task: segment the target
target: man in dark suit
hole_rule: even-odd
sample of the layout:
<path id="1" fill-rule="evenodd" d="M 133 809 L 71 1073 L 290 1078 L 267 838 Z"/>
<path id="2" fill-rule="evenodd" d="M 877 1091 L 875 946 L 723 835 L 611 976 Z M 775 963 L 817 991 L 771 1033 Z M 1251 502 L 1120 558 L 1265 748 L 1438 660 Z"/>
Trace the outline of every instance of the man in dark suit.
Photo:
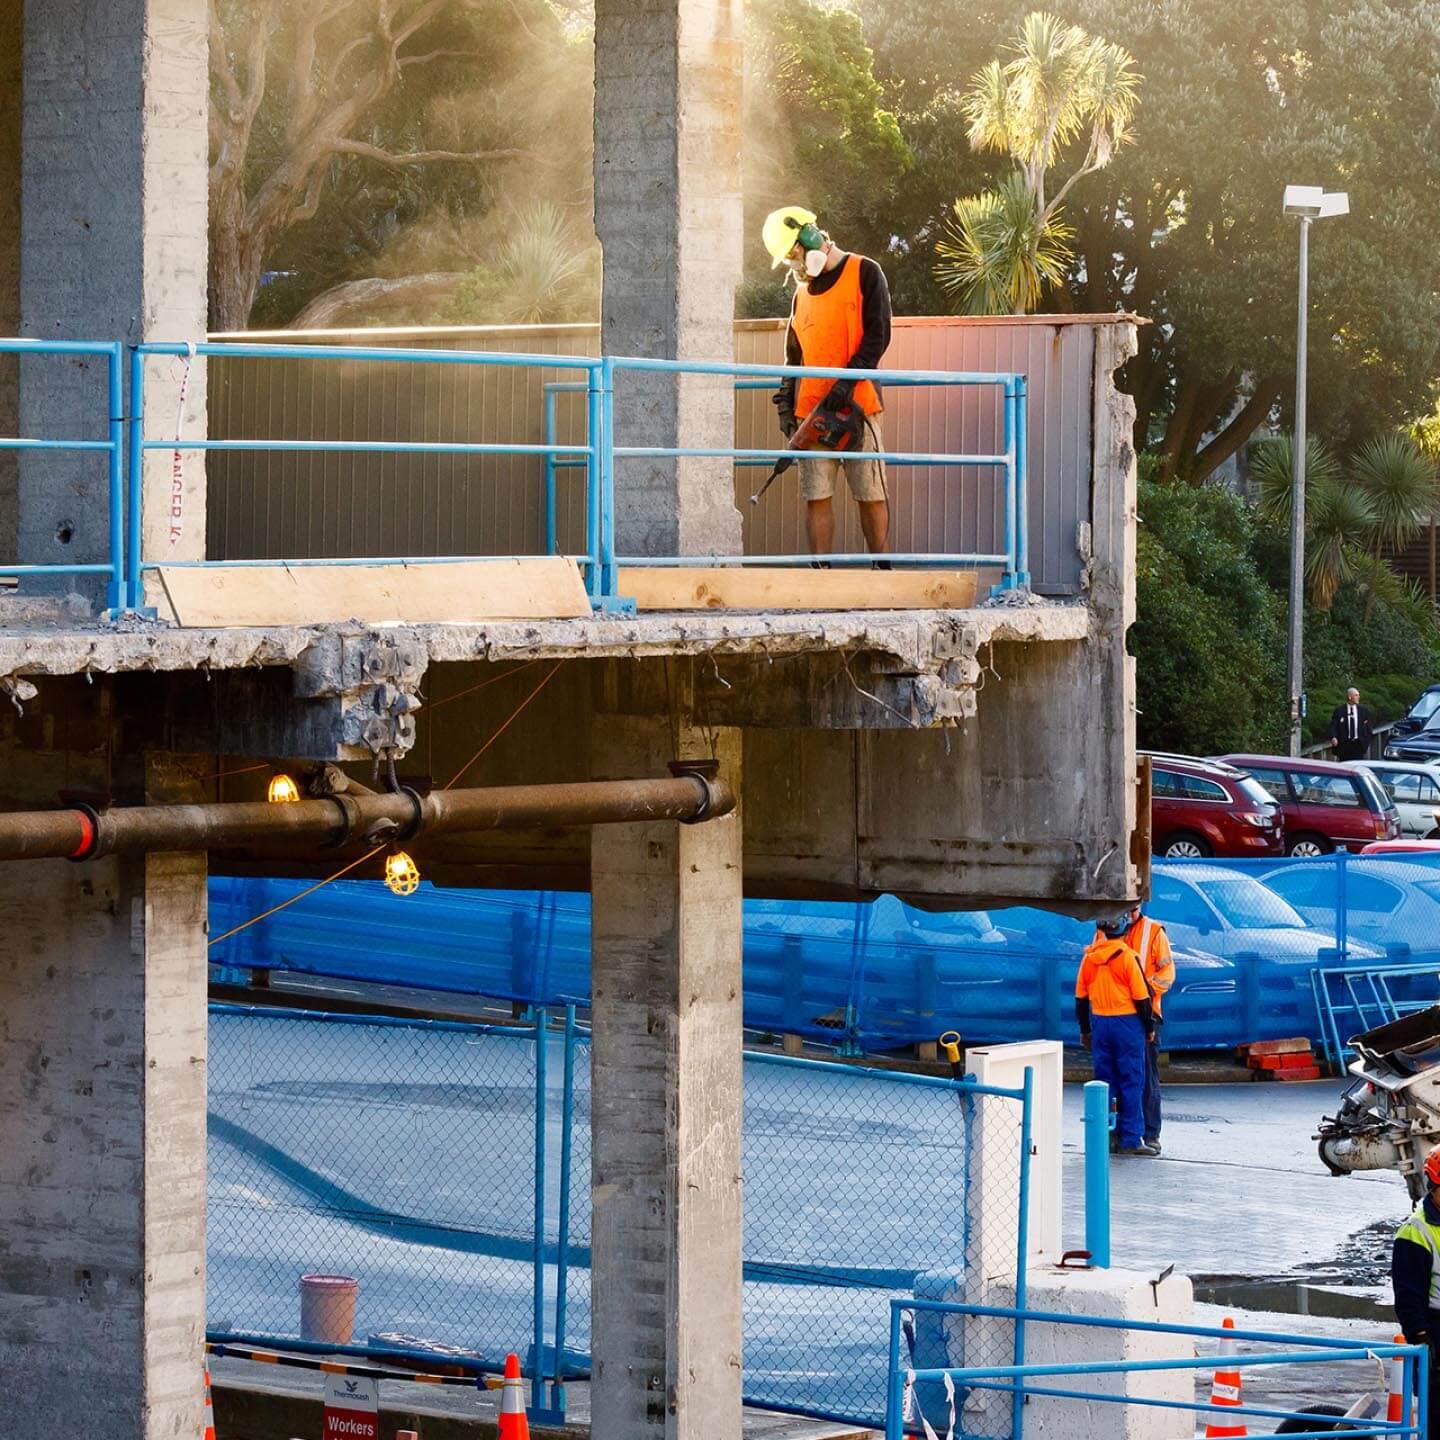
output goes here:
<path id="1" fill-rule="evenodd" d="M 1364 759 L 1369 750 L 1373 732 L 1372 714 L 1368 707 L 1361 705 L 1359 691 L 1352 686 L 1348 691 L 1346 703 L 1336 707 L 1332 715 L 1330 733 L 1331 747 L 1336 753 L 1336 758 L 1343 761 Z"/>

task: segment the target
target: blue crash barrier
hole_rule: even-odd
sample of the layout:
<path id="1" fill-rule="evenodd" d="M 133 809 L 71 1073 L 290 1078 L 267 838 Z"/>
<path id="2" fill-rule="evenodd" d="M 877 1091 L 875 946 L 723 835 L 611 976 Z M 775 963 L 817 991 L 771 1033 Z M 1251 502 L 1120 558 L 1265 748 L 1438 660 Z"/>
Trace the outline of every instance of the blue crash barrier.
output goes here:
<path id="1" fill-rule="evenodd" d="M 871 903 L 746 901 L 744 940 L 745 1021 L 750 1028 L 797 1034 L 856 1048 L 883 1049 L 958 1029 L 968 1040 L 1077 1039 L 1071 996 L 1080 956 L 1094 927 L 1050 912 L 1024 908 L 932 914 L 885 896 Z M 1391 984 L 1398 1004 L 1411 1006 L 1440 997 L 1440 856 L 1401 855 L 1248 862 L 1192 861 L 1156 864 L 1149 913 L 1166 922 L 1176 952 L 1177 981 L 1164 1007 L 1168 1048 L 1221 1048 L 1256 1039 L 1324 1035 L 1314 980 L 1317 970 L 1403 967 Z M 575 893 L 438 889 L 426 884 L 414 895 L 397 899 L 377 881 L 337 881 L 215 946 L 211 959 L 223 967 L 298 972 L 552 1005 L 589 1003 L 589 896 Z M 299 881 L 216 878 L 211 881 L 211 933 L 218 935 L 305 889 Z"/>

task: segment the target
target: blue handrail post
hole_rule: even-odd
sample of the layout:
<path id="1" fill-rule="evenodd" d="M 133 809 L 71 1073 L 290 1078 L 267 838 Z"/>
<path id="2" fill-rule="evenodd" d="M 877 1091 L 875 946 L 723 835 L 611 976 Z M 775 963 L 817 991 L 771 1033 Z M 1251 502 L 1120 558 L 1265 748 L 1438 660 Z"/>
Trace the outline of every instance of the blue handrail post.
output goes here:
<path id="1" fill-rule="evenodd" d="M 1109 1136 L 1109 1087 L 1106 1082 L 1093 1080 L 1084 1085 L 1084 1173 L 1085 1195 L 1085 1244 L 1095 1268 L 1109 1268 L 1111 1261 Z"/>
<path id="2" fill-rule="evenodd" d="M 1029 589 L 1031 579 L 1028 565 L 1028 379 L 1022 373 L 1015 378 L 1015 454 L 1013 478 L 1015 497 L 1015 519 L 1014 548 L 1016 559 L 1015 588 Z"/>
<path id="3" fill-rule="evenodd" d="M 562 1141 L 559 1184 L 559 1209 L 557 1239 L 557 1277 L 554 1346 L 555 1360 L 549 1412 L 563 1420 L 566 1408 L 564 1363 L 568 1301 L 567 1293 L 569 1260 L 570 1193 L 574 1126 L 574 1074 L 577 1037 L 575 1004 L 567 1004 L 565 1008 L 562 1116 Z"/>
<path id="4" fill-rule="evenodd" d="M 544 457 L 545 517 L 545 553 L 552 556 L 557 552 L 556 457 L 551 449 Z M 544 437 L 547 447 L 556 444 L 556 392 L 546 385 L 543 392 Z"/>
<path id="5" fill-rule="evenodd" d="M 534 1010 L 535 1056 L 534 1246 L 533 1253 L 533 1308 L 534 1330 L 530 1410 L 537 1412 L 543 1409 L 543 1363 L 545 1304 L 544 1275 L 545 1241 L 545 1191 L 547 1059 L 547 1011 L 542 1005 Z"/>
<path id="6" fill-rule="evenodd" d="M 587 582 L 592 608 L 600 608 L 603 591 L 603 576 L 601 562 L 601 496 L 606 483 L 604 404 L 602 390 L 601 367 L 597 364 L 587 372 L 587 446 L 586 549 L 589 559 Z"/>
<path id="7" fill-rule="evenodd" d="M 1026 1305 L 1029 1229 L 1028 1207 L 1032 1140 L 1032 1108 L 1034 1089 L 1034 1071 L 1028 1065 L 1024 1071 L 1020 1147 L 1020 1162 L 1015 1293 L 1017 1310 L 1023 1311 Z M 1023 1440 L 1024 1386 L 1018 1384 L 1012 1397 L 1012 1419 L 1011 1440 Z M 1013 1363 L 1017 1366 L 1025 1364 L 1025 1324 L 1023 1315 L 1017 1315 L 1014 1324 Z"/>
<path id="8" fill-rule="evenodd" d="M 128 591 L 128 607 L 133 610 L 143 609 L 142 561 L 144 430 L 144 355 L 138 346 L 130 345 L 130 355 L 128 485 L 126 509 L 128 521 L 128 545 L 126 553 L 126 587 Z"/>
<path id="9" fill-rule="evenodd" d="M 616 366 L 614 357 L 601 358 L 602 446 L 601 481 L 599 499 L 599 542 L 598 551 L 600 586 L 595 607 L 609 614 L 634 614 L 634 601 L 619 596 L 618 567 L 616 552 L 616 460 L 614 390 Z"/>
<path id="10" fill-rule="evenodd" d="M 125 428 L 124 401 L 124 350 L 120 342 L 112 342 L 107 357 L 108 404 L 109 408 L 108 431 L 110 447 L 108 458 L 109 476 L 109 525 L 111 574 L 107 589 L 107 608 L 114 615 L 128 608 L 128 586 L 126 578 L 124 516 L 125 483 L 124 456 Z"/>

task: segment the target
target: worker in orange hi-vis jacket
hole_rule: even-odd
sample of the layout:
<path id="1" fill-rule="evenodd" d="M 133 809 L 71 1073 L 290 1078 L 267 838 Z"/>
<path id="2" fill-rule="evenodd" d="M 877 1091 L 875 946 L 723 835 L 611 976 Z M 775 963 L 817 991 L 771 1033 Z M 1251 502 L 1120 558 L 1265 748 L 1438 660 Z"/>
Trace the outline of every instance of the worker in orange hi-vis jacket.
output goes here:
<path id="1" fill-rule="evenodd" d="M 1144 1143 L 1159 1152 L 1162 1123 L 1162 1109 L 1159 1070 L 1163 997 L 1173 986 L 1176 974 L 1170 942 L 1161 922 L 1143 915 L 1138 903 L 1129 912 L 1128 927 L 1122 937 L 1139 958 L 1144 979 L 1151 996 L 1155 1026 L 1155 1040 L 1146 1047 L 1146 1077 L 1143 1104 Z"/>
<path id="2" fill-rule="evenodd" d="M 1121 938 L 1128 926 L 1128 912 L 1113 921 L 1102 922 L 1098 936 L 1085 952 L 1076 982 L 1075 1003 L 1082 1044 L 1092 1049 L 1095 1078 L 1108 1084 L 1116 1107 L 1117 1154 L 1152 1157 L 1159 1151 L 1143 1142 L 1143 1102 L 1147 1049 L 1154 1044 L 1154 1024 L 1152 1004 L 1136 952 Z"/>

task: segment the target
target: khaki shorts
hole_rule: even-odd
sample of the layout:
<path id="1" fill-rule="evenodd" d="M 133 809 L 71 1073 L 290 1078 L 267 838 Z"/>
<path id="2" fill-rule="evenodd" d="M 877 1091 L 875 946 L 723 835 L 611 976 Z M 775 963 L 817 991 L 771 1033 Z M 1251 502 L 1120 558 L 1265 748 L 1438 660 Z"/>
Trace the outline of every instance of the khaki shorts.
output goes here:
<path id="1" fill-rule="evenodd" d="M 799 465 L 802 494 L 806 502 L 824 500 L 833 497 L 839 471 L 843 468 L 851 494 L 857 502 L 874 502 L 887 500 L 883 461 L 859 459 L 859 453 L 884 450 L 878 416 L 871 416 L 867 418 L 860 450 L 853 459 L 800 460 Z"/>

